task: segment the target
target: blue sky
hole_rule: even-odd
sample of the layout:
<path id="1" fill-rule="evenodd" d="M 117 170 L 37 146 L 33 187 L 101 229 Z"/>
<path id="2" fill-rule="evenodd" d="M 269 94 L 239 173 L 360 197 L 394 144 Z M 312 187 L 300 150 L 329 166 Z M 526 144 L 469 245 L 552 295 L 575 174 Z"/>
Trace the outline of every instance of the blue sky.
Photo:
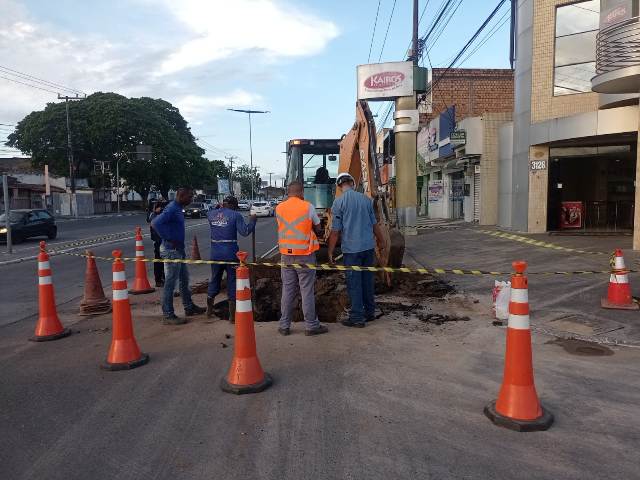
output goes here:
<path id="1" fill-rule="evenodd" d="M 355 67 L 366 62 L 378 0 L 325 1 L 243 0 L 115 0 L 108 1 L 50 0 L 28 1 L 0 0 L 0 65 L 90 93 L 96 91 L 114 91 L 130 96 L 162 97 L 178 106 L 191 124 L 192 130 L 209 158 L 221 158 L 226 154 L 237 155 L 242 163 L 249 160 L 247 116 L 226 111 L 228 107 L 264 109 L 272 113 L 253 117 L 254 164 L 264 173 L 275 172 L 277 177 L 285 172 L 284 145 L 289 138 L 337 138 L 351 127 L 355 113 L 356 88 Z M 498 0 L 463 0 L 458 10 L 429 53 L 434 67 L 443 66 L 464 44 L 496 5 Z M 41 108 L 56 95 L 0 79 L 0 123 L 14 123 L 31 111 Z M 397 0 L 381 61 L 403 60 L 411 35 L 411 0 Z M 462 67 L 508 68 L 508 21 Z M 370 61 L 377 63 L 394 0 L 382 0 Z M 444 0 L 430 0 L 419 29 L 422 35 Z M 507 12 L 508 1 L 495 23 Z"/>

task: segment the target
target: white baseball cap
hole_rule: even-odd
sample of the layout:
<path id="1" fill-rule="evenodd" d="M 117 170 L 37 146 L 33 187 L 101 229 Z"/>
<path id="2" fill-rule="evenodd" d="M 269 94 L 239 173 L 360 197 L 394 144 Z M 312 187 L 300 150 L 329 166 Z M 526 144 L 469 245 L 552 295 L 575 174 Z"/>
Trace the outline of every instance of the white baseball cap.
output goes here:
<path id="1" fill-rule="evenodd" d="M 336 179 L 336 183 L 338 186 L 345 182 L 346 181 L 350 181 L 354 183 L 355 185 L 355 181 L 353 177 L 348 173 L 344 172 L 339 174 Z"/>

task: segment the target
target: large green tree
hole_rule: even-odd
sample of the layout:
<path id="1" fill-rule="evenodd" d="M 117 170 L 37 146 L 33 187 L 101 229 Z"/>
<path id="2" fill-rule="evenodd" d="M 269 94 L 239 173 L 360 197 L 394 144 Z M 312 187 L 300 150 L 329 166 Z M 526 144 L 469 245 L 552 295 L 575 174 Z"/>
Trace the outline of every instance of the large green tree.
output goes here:
<path id="1" fill-rule="evenodd" d="M 158 189 L 166 198 L 170 189 L 183 185 L 191 185 L 198 188 L 215 180 L 211 176 L 215 171 L 203 156 L 204 150 L 197 145 L 188 125 L 176 107 L 161 99 L 143 98 L 129 98 L 113 93 L 100 92 L 69 104 L 71 133 L 74 154 L 75 172 L 77 176 L 90 176 L 93 160 L 112 161 L 112 173 L 118 161 L 122 180 L 145 198 L 151 189 Z M 31 155 L 34 167 L 48 164 L 53 174 L 70 175 L 66 149 L 67 140 L 65 103 L 50 103 L 41 111 L 32 112 L 17 124 L 15 131 L 8 138 L 7 145 Z M 141 144 L 150 145 L 153 153 L 149 159 L 138 160 L 135 154 L 136 146 Z"/>
<path id="2" fill-rule="evenodd" d="M 233 171 L 233 181 L 239 181 L 241 185 L 241 191 L 242 195 L 249 196 L 251 195 L 251 183 L 253 180 L 254 190 L 254 195 L 257 195 L 259 189 L 261 184 L 261 178 L 256 166 L 251 170 L 250 166 L 246 165 L 242 165 Z"/>

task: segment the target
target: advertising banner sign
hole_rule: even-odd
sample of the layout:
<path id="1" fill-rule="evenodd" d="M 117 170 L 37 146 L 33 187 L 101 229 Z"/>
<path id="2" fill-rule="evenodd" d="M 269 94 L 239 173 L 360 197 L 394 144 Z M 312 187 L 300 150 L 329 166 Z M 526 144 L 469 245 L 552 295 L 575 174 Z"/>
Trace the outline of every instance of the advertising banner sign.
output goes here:
<path id="1" fill-rule="evenodd" d="M 358 89 L 358 100 L 386 100 L 404 96 L 410 96 L 414 94 L 413 71 L 413 62 L 390 62 L 386 63 L 360 65 L 357 67 Z"/>
<path id="2" fill-rule="evenodd" d="M 601 0 L 600 19 L 600 28 L 602 29 L 631 18 L 635 15 L 638 15 L 638 11 L 634 12 L 634 0 Z M 637 11 L 637 4 L 635 8 Z"/>
<path id="3" fill-rule="evenodd" d="M 443 181 L 441 180 L 434 180 L 429 182 L 428 187 L 428 203 L 434 203 L 442 200 L 444 192 Z"/>
<path id="4" fill-rule="evenodd" d="M 450 144 L 455 147 L 458 146 L 464 146 L 466 143 L 466 131 L 464 130 L 454 130 L 450 135 Z"/>
<path id="5" fill-rule="evenodd" d="M 560 229 L 569 229 L 580 228 L 582 227 L 583 209 L 583 203 L 579 201 L 567 201 L 561 202 L 560 217 Z"/>
<path id="6" fill-rule="evenodd" d="M 230 193 L 229 186 L 229 180 L 227 179 L 218 179 L 218 194 L 228 195 Z"/>

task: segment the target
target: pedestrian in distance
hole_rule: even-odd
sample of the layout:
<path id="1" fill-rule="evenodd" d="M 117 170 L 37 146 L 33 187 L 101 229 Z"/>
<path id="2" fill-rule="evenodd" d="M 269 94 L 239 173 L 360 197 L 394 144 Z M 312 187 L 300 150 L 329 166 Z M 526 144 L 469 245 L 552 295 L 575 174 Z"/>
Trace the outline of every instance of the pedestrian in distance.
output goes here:
<path id="1" fill-rule="evenodd" d="M 160 250 L 161 258 L 167 260 L 186 260 L 185 245 L 185 222 L 183 208 L 191 203 L 193 196 L 193 190 L 189 187 L 182 187 L 177 190 L 175 200 L 169 203 L 162 213 L 151 221 L 151 225 L 162 239 Z M 189 283 L 189 275 L 186 263 L 175 263 L 169 262 L 164 264 L 165 280 L 163 295 L 162 308 L 165 324 L 178 325 L 188 323 L 186 319 L 177 317 L 174 312 L 173 299 L 173 293 L 175 286 L 179 281 L 180 292 L 186 317 L 205 313 L 206 309 L 193 304 Z"/>
<path id="2" fill-rule="evenodd" d="M 150 236 L 153 242 L 154 248 L 154 259 L 159 260 L 161 259 L 160 252 L 160 247 L 162 243 L 162 239 L 151 224 L 152 220 L 162 213 L 164 207 L 164 203 L 160 201 L 157 201 L 152 204 L 151 210 L 146 221 L 150 224 Z M 154 270 L 155 286 L 159 288 L 164 286 L 164 264 L 159 262 L 154 262 L 153 266 Z"/>
<path id="3" fill-rule="evenodd" d="M 355 181 L 349 173 L 342 173 L 337 176 L 336 183 L 343 195 L 335 199 L 331 210 L 332 214 L 332 229 L 328 242 L 329 262 L 334 263 L 334 251 L 339 239 L 341 240 L 341 248 L 345 266 L 374 266 L 376 238 L 381 249 L 387 248 L 384 237 L 375 217 L 372 200 L 361 193 L 354 190 Z M 374 276 L 373 272 L 350 270 L 346 272 L 347 287 L 351 303 L 348 319 L 341 322 L 344 326 L 363 328 L 367 321 L 375 320 Z"/>
<path id="4" fill-rule="evenodd" d="M 316 251 L 320 248 L 317 235 L 321 234 L 320 221 L 313 205 L 304 200 L 304 191 L 302 183 L 297 180 L 288 184 L 288 199 L 277 206 L 275 211 L 278 227 L 278 240 L 282 266 L 281 271 L 282 285 L 281 308 L 281 315 L 278 332 L 283 335 L 289 335 L 290 331 L 294 304 L 297 298 L 298 288 L 300 293 L 305 324 L 305 335 L 316 335 L 328 332 L 328 328 L 319 322 L 316 312 L 315 303 L 315 287 L 316 271 L 311 269 L 296 269 L 285 266 L 297 263 L 316 263 Z"/>
<path id="5" fill-rule="evenodd" d="M 249 223 L 245 223 L 243 216 L 238 211 L 238 200 L 233 196 L 227 196 L 223 201 L 222 207 L 208 212 L 207 217 L 210 227 L 211 242 L 210 255 L 210 260 L 218 261 L 237 262 L 236 254 L 239 250 L 237 235 L 247 236 L 254 232 L 257 220 L 256 215 L 251 215 Z M 234 323 L 235 315 L 236 285 L 236 266 L 227 264 L 211 264 L 211 279 L 208 286 L 207 317 L 213 316 L 215 297 L 220 293 L 222 276 L 226 271 L 229 312 L 229 321 Z"/>

